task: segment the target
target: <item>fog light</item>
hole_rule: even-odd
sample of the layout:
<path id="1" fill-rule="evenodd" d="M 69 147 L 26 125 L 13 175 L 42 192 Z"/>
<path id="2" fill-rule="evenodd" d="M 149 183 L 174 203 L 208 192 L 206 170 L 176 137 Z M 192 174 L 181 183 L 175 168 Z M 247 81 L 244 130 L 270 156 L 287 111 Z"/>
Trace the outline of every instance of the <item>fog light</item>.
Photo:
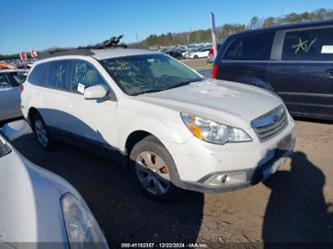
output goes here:
<path id="1" fill-rule="evenodd" d="M 210 177 L 206 180 L 204 182 L 205 185 L 209 185 L 215 187 L 222 187 L 227 185 L 238 184 L 246 183 L 247 181 L 247 173 L 245 172 L 228 172 L 228 174 L 224 173 L 220 173 L 212 176 Z"/>

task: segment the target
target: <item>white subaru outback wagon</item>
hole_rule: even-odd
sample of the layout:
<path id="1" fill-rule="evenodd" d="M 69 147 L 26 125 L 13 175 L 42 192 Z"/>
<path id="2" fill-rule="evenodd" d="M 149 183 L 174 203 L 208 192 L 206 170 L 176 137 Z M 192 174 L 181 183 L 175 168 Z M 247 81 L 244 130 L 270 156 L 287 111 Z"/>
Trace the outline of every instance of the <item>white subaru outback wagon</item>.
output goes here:
<path id="1" fill-rule="evenodd" d="M 295 143 L 295 123 L 280 98 L 268 91 L 247 85 L 205 78 L 187 66 L 165 54 L 148 50 L 117 48 L 107 49 L 84 49 L 70 50 L 60 55 L 54 54 L 35 63 L 27 78 L 22 96 L 22 110 L 25 117 L 32 125 L 36 138 L 43 148 L 48 149 L 55 140 L 65 140 L 79 145 L 86 144 L 90 150 L 116 152 L 129 158 L 129 167 L 138 186 L 150 197 L 160 200 L 173 200 L 181 195 L 183 189 L 204 192 L 221 192 L 238 189 L 260 182 L 276 171 L 292 151 Z"/>

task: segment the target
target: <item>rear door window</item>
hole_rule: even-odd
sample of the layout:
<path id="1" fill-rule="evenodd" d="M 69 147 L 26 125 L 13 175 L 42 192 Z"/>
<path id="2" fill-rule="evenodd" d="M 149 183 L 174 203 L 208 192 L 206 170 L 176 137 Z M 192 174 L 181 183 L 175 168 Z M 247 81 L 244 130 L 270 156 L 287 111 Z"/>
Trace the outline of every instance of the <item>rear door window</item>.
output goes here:
<path id="1" fill-rule="evenodd" d="M 309 61 L 315 60 L 316 61 L 333 61 L 333 28 L 322 28 L 320 29 L 312 29 L 302 30 L 296 31 L 286 32 L 283 48 L 282 58 L 283 60 L 292 61 L 302 60 Z"/>
<path id="2" fill-rule="evenodd" d="M 43 64 L 39 64 L 34 67 L 32 72 L 30 74 L 28 80 L 31 84 L 38 85 L 44 85 L 45 81 L 45 73 L 47 64 L 45 63 L 41 63 Z"/>
<path id="3" fill-rule="evenodd" d="M 5 73 L 1 73 L 3 74 L 0 74 L 0 89 L 2 88 L 6 88 L 11 87 L 11 85 L 10 81 Z"/>
<path id="4" fill-rule="evenodd" d="M 60 61 L 55 61 L 49 62 L 48 72 L 47 81 L 47 87 L 61 90 L 65 90 L 69 87 L 67 87 L 68 83 L 69 69 L 70 61 L 68 60 L 58 60 Z"/>
<path id="5" fill-rule="evenodd" d="M 104 79 L 93 65 L 88 62 L 81 60 L 75 60 L 72 62 L 71 83 L 71 91 L 77 93 L 83 94 L 85 89 L 92 86 L 99 85 L 103 85 L 107 87 L 109 87 L 108 86 Z"/>
<path id="6" fill-rule="evenodd" d="M 274 32 L 267 32 L 267 33 L 247 35 L 248 36 L 238 37 L 232 41 L 225 54 L 223 59 L 230 60 L 269 60 L 270 58 L 272 46 L 274 38 Z"/>

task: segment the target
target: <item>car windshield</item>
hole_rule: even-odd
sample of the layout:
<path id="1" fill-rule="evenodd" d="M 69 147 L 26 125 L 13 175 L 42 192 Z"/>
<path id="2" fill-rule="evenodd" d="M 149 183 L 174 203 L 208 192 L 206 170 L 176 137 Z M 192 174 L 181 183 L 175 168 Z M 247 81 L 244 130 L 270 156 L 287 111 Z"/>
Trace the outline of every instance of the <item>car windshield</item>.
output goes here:
<path id="1" fill-rule="evenodd" d="M 147 55 L 140 55 L 116 58 L 102 60 L 101 62 L 111 76 L 124 92 L 129 95 L 137 95 L 146 93 L 162 91 L 192 83 L 192 82 L 201 81 L 203 78 L 181 63 L 174 59 L 162 54 L 151 54 Z"/>

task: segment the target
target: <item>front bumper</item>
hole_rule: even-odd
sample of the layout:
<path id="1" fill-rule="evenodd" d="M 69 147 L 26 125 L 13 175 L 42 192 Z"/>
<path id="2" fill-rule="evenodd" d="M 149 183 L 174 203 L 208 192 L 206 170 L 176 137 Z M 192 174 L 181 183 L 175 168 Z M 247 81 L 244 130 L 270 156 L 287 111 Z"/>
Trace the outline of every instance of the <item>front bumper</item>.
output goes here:
<path id="1" fill-rule="evenodd" d="M 278 151 L 275 156 L 263 164 L 254 169 L 248 169 L 243 171 L 227 172 L 216 172 L 208 175 L 203 178 L 197 182 L 183 182 L 179 187 L 185 189 L 205 193 L 218 193 L 232 191 L 248 187 L 259 183 L 267 179 L 271 175 L 275 173 L 284 163 L 292 153 L 292 150 L 288 150 L 283 152 Z M 241 173 L 245 175 L 244 182 L 240 181 L 236 183 L 232 184 L 221 184 L 221 186 L 213 186 L 205 183 L 205 181 L 211 177 L 223 175 L 226 176 Z"/>
<path id="2" fill-rule="evenodd" d="M 172 182 L 177 186 L 184 189 L 200 192 L 207 192 L 214 193 L 231 191 L 247 187 L 258 183 L 265 180 L 279 168 L 291 155 L 295 145 L 296 138 L 295 129 L 295 124 L 290 116 L 290 121 L 287 127 L 281 133 L 267 141 L 261 143 L 256 137 L 253 130 L 246 131 L 254 138 L 254 142 L 227 144 L 225 146 L 209 144 L 196 138 L 194 138 L 185 144 L 174 146 L 167 146 L 177 166 L 178 176 L 173 178 Z"/>

